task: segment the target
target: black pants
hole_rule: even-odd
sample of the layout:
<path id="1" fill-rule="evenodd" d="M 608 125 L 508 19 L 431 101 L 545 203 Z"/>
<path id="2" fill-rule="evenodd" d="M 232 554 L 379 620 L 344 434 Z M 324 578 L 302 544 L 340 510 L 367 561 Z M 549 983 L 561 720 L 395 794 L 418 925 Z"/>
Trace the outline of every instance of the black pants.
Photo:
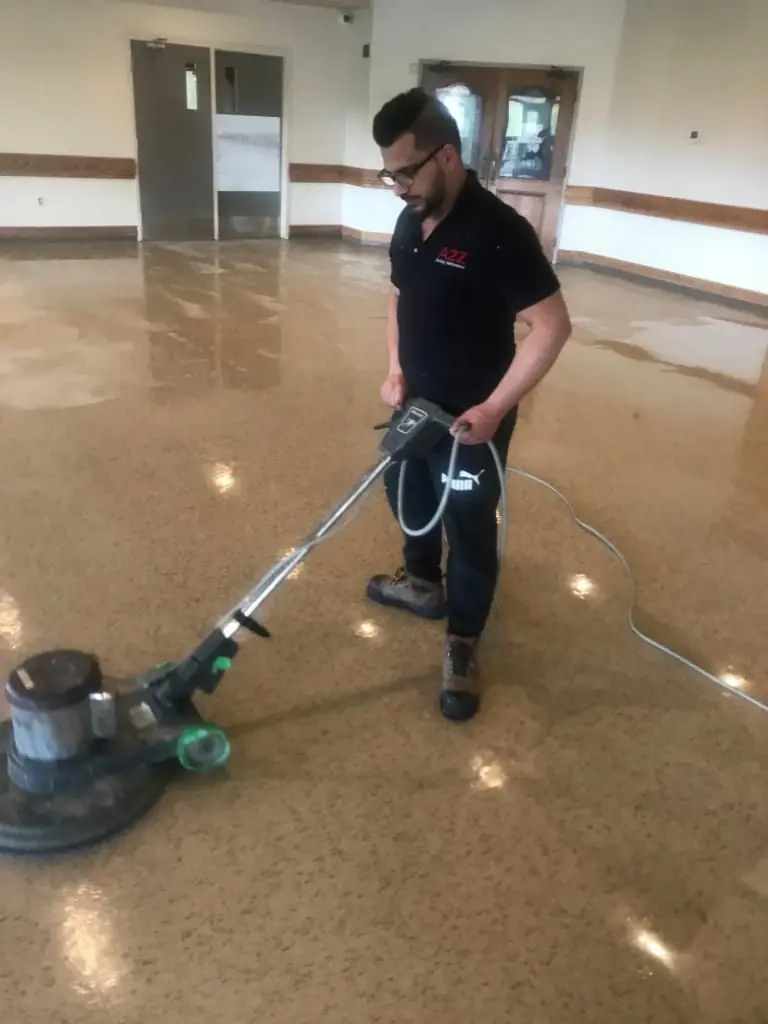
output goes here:
<path id="1" fill-rule="evenodd" d="M 497 532 L 496 514 L 500 496 L 500 485 L 494 460 L 487 446 L 483 445 L 460 445 L 453 486 L 443 520 L 449 550 L 446 566 L 446 588 L 448 607 L 448 632 L 461 637 L 478 637 L 482 633 L 492 606 L 498 573 Z M 404 496 L 404 522 L 411 528 L 418 528 L 426 524 L 435 513 L 444 488 L 453 440 L 448 434 L 425 458 L 408 460 Z M 422 538 L 405 537 L 404 561 L 407 571 L 415 577 L 432 582 L 441 582 L 442 576 L 443 529 L 439 526 Z M 494 439 L 501 462 L 505 466 L 510 441 L 516 420 L 516 409 L 502 423 Z M 384 476 L 389 505 L 397 516 L 398 465 L 393 465 Z"/>

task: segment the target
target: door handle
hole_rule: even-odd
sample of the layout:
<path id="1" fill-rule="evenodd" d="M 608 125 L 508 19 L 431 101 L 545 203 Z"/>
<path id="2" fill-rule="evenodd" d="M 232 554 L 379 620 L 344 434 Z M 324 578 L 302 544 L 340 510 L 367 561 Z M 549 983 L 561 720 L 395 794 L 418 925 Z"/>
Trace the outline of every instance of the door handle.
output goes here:
<path id="1" fill-rule="evenodd" d="M 487 183 L 491 182 L 495 176 L 497 161 L 496 155 L 491 149 L 484 154 L 481 166 L 481 179 Z"/>

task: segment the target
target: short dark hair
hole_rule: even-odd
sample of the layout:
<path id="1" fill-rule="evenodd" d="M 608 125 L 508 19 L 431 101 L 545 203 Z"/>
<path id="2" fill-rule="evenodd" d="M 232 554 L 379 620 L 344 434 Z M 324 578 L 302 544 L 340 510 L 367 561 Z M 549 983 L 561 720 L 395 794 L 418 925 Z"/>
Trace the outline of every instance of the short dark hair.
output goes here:
<path id="1" fill-rule="evenodd" d="M 422 151 L 429 151 L 444 145 L 452 145 L 461 156 L 461 140 L 457 123 L 443 104 L 421 88 L 414 88 L 396 96 L 385 104 L 373 120 L 373 138 L 379 147 L 387 148 L 407 132 L 413 132 L 416 148 Z"/>

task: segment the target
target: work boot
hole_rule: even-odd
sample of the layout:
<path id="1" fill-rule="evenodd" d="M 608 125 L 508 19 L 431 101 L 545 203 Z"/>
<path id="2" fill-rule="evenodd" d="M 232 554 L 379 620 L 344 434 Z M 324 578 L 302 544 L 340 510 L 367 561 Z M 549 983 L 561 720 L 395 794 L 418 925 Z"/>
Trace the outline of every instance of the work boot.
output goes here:
<path id="1" fill-rule="evenodd" d="M 449 634 L 446 638 L 444 652 L 442 688 L 440 698 L 440 708 L 444 717 L 454 722 L 463 722 L 472 718 L 479 711 L 480 701 L 476 661 L 477 639 L 464 639 Z"/>
<path id="2" fill-rule="evenodd" d="M 443 619 L 446 612 L 445 596 L 442 584 L 422 580 L 409 574 L 404 568 L 400 568 L 392 575 L 379 575 L 372 577 L 367 586 L 367 597 L 378 604 L 401 609 L 423 618 L 433 620 Z"/>

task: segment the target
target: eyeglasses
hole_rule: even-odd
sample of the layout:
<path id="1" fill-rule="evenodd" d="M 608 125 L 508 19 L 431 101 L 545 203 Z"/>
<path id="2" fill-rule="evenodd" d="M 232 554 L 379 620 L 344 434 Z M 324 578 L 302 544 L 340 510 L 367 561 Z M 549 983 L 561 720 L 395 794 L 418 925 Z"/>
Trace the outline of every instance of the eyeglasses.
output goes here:
<path id="1" fill-rule="evenodd" d="M 381 170 L 378 175 L 378 180 L 384 185 L 388 187 L 393 187 L 397 185 L 403 188 L 407 188 L 411 186 L 416 176 L 423 167 L 430 161 L 444 148 L 445 144 L 441 144 L 428 154 L 424 159 L 417 163 L 392 171 L 385 169 Z"/>

